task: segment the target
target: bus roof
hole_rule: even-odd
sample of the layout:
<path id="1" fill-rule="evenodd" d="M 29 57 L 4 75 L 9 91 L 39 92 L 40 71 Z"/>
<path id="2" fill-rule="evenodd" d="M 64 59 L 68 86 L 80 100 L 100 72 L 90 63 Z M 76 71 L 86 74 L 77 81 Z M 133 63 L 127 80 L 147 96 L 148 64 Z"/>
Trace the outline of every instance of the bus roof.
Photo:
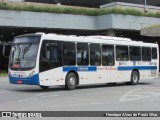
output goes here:
<path id="1" fill-rule="evenodd" d="M 116 37 L 106 36 L 97 35 L 89 36 L 82 36 L 70 35 L 66 35 L 51 33 L 47 34 L 43 33 L 39 32 L 41 33 L 35 33 L 35 35 L 40 35 L 43 37 L 40 39 L 53 40 L 61 41 L 76 42 L 84 42 L 93 43 L 108 44 L 122 45 L 126 45 L 141 46 L 147 46 L 156 47 L 159 45 L 155 43 L 145 43 L 142 41 L 134 41 L 129 38 Z"/>

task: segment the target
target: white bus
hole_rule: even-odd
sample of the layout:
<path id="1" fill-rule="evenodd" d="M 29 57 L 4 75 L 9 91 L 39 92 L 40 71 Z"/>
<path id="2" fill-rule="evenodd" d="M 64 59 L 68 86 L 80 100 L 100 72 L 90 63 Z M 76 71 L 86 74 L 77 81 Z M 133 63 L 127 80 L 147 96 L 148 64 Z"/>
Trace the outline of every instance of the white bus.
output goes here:
<path id="1" fill-rule="evenodd" d="M 106 83 L 111 83 L 124 82 L 136 85 L 140 80 L 145 79 L 150 79 L 158 77 L 159 63 L 159 51 L 158 44 L 152 43 L 145 43 L 132 40 L 128 38 L 124 38 L 101 36 L 70 36 L 53 34 L 38 33 L 32 34 L 23 35 L 15 37 L 13 43 L 10 56 L 9 69 L 9 80 L 11 84 L 20 84 L 37 85 L 44 89 L 48 89 L 49 86 L 60 85 L 64 85 L 66 88 L 71 90 L 76 88 L 77 85 L 91 84 Z"/>

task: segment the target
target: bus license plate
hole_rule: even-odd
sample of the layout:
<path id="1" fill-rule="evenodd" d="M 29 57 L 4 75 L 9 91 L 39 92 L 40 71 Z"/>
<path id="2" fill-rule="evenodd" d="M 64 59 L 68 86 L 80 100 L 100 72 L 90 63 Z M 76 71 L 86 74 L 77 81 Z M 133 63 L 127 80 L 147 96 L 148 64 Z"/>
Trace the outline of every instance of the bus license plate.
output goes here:
<path id="1" fill-rule="evenodd" d="M 22 84 L 22 80 L 18 80 L 17 83 L 18 84 Z"/>

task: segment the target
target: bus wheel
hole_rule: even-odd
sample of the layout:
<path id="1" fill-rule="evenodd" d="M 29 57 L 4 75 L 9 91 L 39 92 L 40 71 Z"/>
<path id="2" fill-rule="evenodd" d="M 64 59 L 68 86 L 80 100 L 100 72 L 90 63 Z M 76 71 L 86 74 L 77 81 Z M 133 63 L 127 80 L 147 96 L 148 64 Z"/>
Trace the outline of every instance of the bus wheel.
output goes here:
<path id="1" fill-rule="evenodd" d="M 130 83 L 131 85 L 135 85 L 138 84 L 139 80 L 139 73 L 137 71 L 133 71 L 131 74 L 131 79 Z"/>
<path id="2" fill-rule="evenodd" d="M 40 88 L 46 90 L 50 87 L 48 86 L 41 86 L 40 84 Z"/>
<path id="3" fill-rule="evenodd" d="M 66 82 L 65 86 L 68 90 L 72 90 L 76 88 L 77 80 L 77 78 L 75 74 L 71 72 L 71 73 L 68 74 L 66 78 Z"/>

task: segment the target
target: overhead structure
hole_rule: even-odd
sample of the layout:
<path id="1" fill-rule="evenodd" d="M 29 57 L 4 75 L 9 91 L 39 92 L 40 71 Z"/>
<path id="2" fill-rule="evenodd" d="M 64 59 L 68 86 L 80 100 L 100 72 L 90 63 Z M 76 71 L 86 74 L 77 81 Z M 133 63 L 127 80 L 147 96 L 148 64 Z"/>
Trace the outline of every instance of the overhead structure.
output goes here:
<path id="1" fill-rule="evenodd" d="M 100 7 L 98 6 L 102 5 L 114 2 L 120 2 L 131 3 L 147 5 L 160 6 L 159 0 L 9 0 L 12 1 L 17 1 L 32 2 L 44 3 L 57 4 L 67 5 L 80 6 L 95 7 Z"/>
<path id="2" fill-rule="evenodd" d="M 158 25 L 154 25 L 147 27 L 146 27 L 142 29 L 141 30 L 141 35 L 146 36 L 156 37 L 160 37 L 160 24 L 156 24 Z"/>

